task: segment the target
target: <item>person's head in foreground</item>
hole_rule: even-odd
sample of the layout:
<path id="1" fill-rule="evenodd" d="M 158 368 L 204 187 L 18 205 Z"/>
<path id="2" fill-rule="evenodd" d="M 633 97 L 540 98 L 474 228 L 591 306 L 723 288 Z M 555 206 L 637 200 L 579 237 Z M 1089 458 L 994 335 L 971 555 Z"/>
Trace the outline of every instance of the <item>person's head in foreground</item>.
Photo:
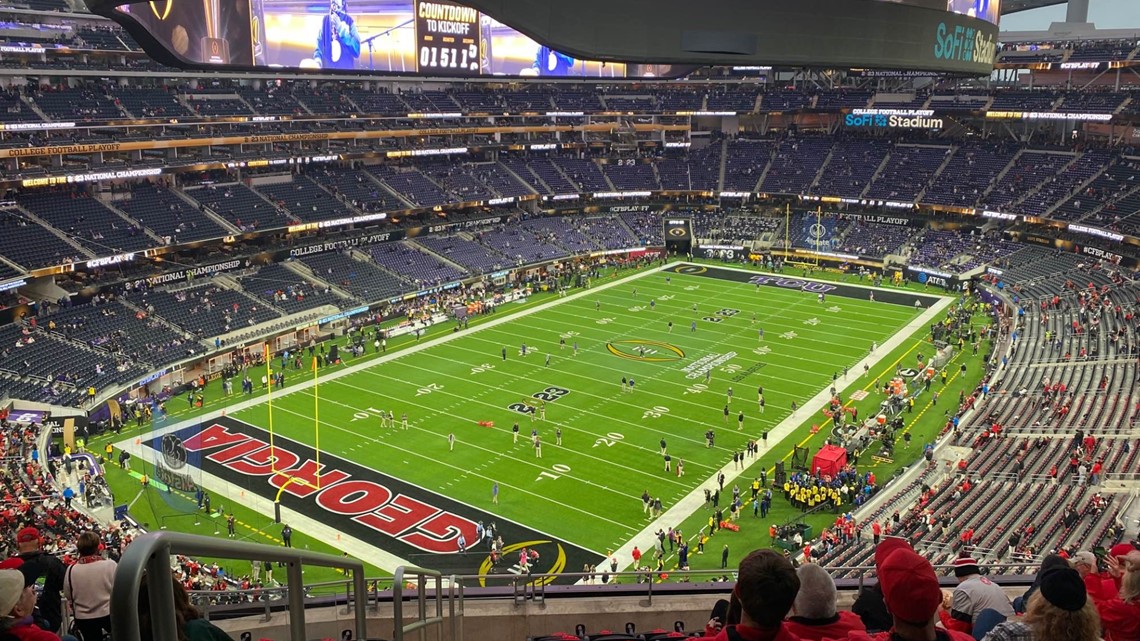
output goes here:
<path id="1" fill-rule="evenodd" d="M 922 641 L 936 639 L 935 616 L 943 600 L 942 592 L 935 572 L 929 561 L 916 553 L 905 541 L 897 541 L 888 546 L 881 544 L 875 553 L 877 571 L 884 602 L 893 619 L 895 632 L 901 638 Z"/>
<path id="2" fill-rule="evenodd" d="M 1008 621 L 995 627 L 987 638 L 996 641 L 1013 638 L 1024 639 L 1026 629 L 1033 641 L 1098 641 L 1101 637 L 1101 622 L 1094 603 L 1087 593 L 1085 584 L 1078 570 L 1066 567 L 1052 567 L 1041 572 L 1038 590 L 1029 597 L 1025 616 L 1019 621 Z"/>
<path id="3" fill-rule="evenodd" d="M 733 596 L 739 601 L 741 610 L 741 625 L 756 628 L 777 628 L 792 608 L 800 588 L 800 580 L 790 562 L 782 556 L 769 549 L 760 549 L 752 552 L 741 561 Z"/>

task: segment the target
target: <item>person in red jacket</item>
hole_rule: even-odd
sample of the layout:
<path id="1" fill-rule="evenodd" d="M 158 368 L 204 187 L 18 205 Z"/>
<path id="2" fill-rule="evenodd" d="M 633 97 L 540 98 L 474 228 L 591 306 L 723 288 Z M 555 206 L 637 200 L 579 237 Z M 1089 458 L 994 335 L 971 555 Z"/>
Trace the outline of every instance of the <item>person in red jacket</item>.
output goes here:
<path id="1" fill-rule="evenodd" d="M 33 585 L 25 585 L 24 574 L 18 570 L 12 569 L 0 570 L 0 631 L 20 641 L 61 641 L 59 636 L 38 627 L 32 620 L 32 615 L 36 602 L 36 593 Z"/>
<path id="2" fill-rule="evenodd" d="M 805 641 L 821 641 L 825 639 L 839 639 L 846 638 L 850 632 L 860 631 L 865 632 L 866 628 L 859 616 L 850 611 L 837 611 L 837 592 L 835 584 L 829 573 L 816 563 L 807 563 L 797 568 L 796 572 L 800 580 L 800 589 L 792 607 L 792 615 L 785 622 L 785 627 L 791 632 Z"/>
<path id="3" fill-rule="evenodd" d="M 738 579 L 732 593 L 727 621 L 712 619 L 699 641 L 801 641 L 798 637 L 787 628 L 783 621 L 789 612 L 800 589 L 800 582 L 795 570 L 787 559 L 768 548 L 754 551 L 740 561 Z M 739 621 L 734 621 L 734 612 L 739 612 Z"/>
<path id="4" fill-rule="evenodd" d="M 1091 551 L 1081 551 L 1073 555 L 1071 562 L 1074 568 L 1080 575 L 1085 584 L 1088 595 L 1095 602 L 1114 598 L 1117 594 L 1119 587 L 1108 573 L 1098 571 L 1098 564 L 1096 556 Z"/>
<path id="5" fill-rule="evenodd" d="M 973 641 L 973 637 L 968 634 L 936 627 L 936 615 L 942 603 L 942 595 L 937 576 L 929 561 L 915 553 L 909 543 L 901 539 L 888 539 L 875 551 L 876 567 L 884 602 L 893 619 L 893 626 L 891 630 L 873 634 L 862 632 L 850 632 L 846 641 Z"/>
<path id="6" fill-rule="evenodd" d="M 1101 618 L 1105 641 L 1140 641 L 1140 551 L 1132 551 L 1122 558 L 1109 556 L 1110 573 L 1123 572 L 1120 591 L 1117 597 L 1100 601 L 1096 605 Z"/>

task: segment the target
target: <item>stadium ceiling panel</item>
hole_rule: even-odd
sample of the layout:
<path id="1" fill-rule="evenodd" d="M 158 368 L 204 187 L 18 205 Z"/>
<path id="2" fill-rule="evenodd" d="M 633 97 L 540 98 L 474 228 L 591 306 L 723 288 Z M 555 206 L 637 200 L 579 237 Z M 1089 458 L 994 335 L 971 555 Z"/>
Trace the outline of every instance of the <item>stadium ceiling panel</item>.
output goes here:
<path id="1" fill-rule="evenodd" d="M 1002 15 L 1010 14 L 1027 10 L 1057 5 L 1066 3 L 1066 0 L 1004 0 L 1002 7 Z"/>

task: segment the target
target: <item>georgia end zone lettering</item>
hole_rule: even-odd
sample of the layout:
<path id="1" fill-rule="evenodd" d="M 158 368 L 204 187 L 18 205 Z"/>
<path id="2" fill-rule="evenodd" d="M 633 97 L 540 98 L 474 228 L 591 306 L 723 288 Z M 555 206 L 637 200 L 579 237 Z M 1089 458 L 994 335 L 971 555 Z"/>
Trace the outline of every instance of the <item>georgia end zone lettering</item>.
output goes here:
<path id="1" fill-rule="evenodd" d="M 346 472 L 337 465 L 321 464 L 320 489 L 317 489 L 317 464 L 312 458 L 304 459 L 293 443 L 271 447 L 268 442 L 230 430 L 223 425 L 215 424 L 183 440 L 185 449 L 190 452 L 202 452 L 205 459 L 244 476 L 265 478 L 265 485 L 273 487 L 265 496 L 274 495 L 284 487 L 284 493 L 296 498 L 307 499 L 334 516 L 346 517 L 375 531 L 427 552 L 448 553 L 458 551 L 458 538 L 462 534 L 467 541 L 475 541 L 476 522 L 400 493 L 394 492 L 384 484 Z M 304 482 L 288 482 L 295 478 Z"/>
<path id="2" fill-rule="evenodd" d="M 231 418 L 221 416 L 206 427 L 191 426 L 175 432 L 188 452 L 199 453 L 201 470 L 272 501 L 281 489 L 281 504 L 353 537 L 387 551 L 410 562 L 444 571 L 475 574 L 487 556 L 487 546 L 476 539 L 476 521 L 495 522 L 505 542 L 526 542 L 539 550 L 543 564 L 532 572 L 561 572 L 564 568 L 599 562 L 598 555 L 574 545 L 556 540 L 518 524 L 411 485 L 338 457 L 321 453 L 320 489 L 316 488 L 317 465 L 313 448 L 277 435 L 271 455 L 268 432 Z M 145 441 L 146 446 L 161 452 L 161 437 Z M 467 543 L 467 553 L 458 554 L 458 540 L 461 533 Z M 305 482 L 288 482 L 292 477 Z M 489 496 L 491 482 L 486 482 Z"/>

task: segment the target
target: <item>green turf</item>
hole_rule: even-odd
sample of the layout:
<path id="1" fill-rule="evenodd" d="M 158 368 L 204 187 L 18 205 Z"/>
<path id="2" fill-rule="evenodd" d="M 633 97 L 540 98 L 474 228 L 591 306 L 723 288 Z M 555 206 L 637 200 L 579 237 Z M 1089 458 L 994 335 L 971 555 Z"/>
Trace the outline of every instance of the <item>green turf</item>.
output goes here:
<path id="1" fill-rule="evenodd" d="M 873 341 L 881 344 L 919 314 L 916 309 L 835 296 L 821 306 L 812 294 L 679 274 L 649 273 L 630 283 L 587 295 L 496 327 L 475 331 L 476 322 L 465 336 L 320 385 L 321 449 L 600 552 L 620 546 L 646 525 L 639 497 L 645 488 L 667 507 L 703 483 L 743 445 L 788 416 L 793 399 L 800 403 L 830 385 L 832 374 L 864 357 Z M 721 544 L 730 544 L 730 565 L 750 549 L 767 544 L 767 524 L 791 518 L 797 513 L 777 494 L 770 518 L 762 524 L 746 513 L 740 533 L 719 533 L 709 554 L 690 557 L 693 569 L 719 566 Z M 312 392 L 301 391 L 273 397 L 273 427 L 277 433 L 311 443 L 314 429 Z M 752 464 L 752 471 L 767 468 L 790 451 L 794 441 L 820 445 L 828 429 L 809 439 L 811 425 L 825 419 L 813 408 L 799 411 L 804 424 L 781 445 Z M 636 344 L 619 341 L 652 341 L 678 347 L 685 358 L 652 362 L 615 356 L 606 346 L 637 356 Z M 944 423 L 939 410 L 917 407 L 909 428 L 915 435 L 913 457 Z M 851 387 L 869 386 L 874 377 L 893 370 L 896 361 L 912 365 L 922 332 L 883 358 L 871 375 Z M 711 382 L 686 378 L 681 368 L 704 356 L 734 351 L 737 356 L 714 371 Z M 545 422 L 509 408 L 539 392 L 554 396 L 568 392 L 547 404 Z M 948 408 L 961 386 L 972 388 L 980 372 L 976 357 L 965 356 L 970 371 L 965 378 L 955 376 L 941 393 Z M 264 516 L 235 507 L 250 536 L 277 532 Z M 373 410 L 408 412 L 411 430 L 381 429 Z M 658 441 L 665 437 L 674 462 L 685 460 L 685 478 L 663 472 Z M 263 404 L 234 414 L 237 419 L 268 427 L 268 406 Z M 543 437 L 543 459 L 536 459 L 528 437 L 533 424 Z M 701 510 L 680 524 L 688 536 L 708 519 Z M 138 502 L 132 511 L 171 512 L 169 506 Z M 211 533 L 177 518 L 168 521 L 170 528 Z M 662 345 L 648 344 L 650 358 L 669 358 L 671 352 Z M 494 480 L 502 487 L 499 506 L 491 506 L 489 489 Z M 883 479 L 904 461 L 876 465 L 875 472 Z M 858 405 L 865 416 L 881 400 L 875 393 Z M 702 433 L 710 427 L 717 431 L 716 448 L 706 448 Z M 765 386 L 766 413 L 757 412 L 756 386 Z M 735 390 L 728 423 L 723 416 L 727 386 Z M 634 394 L 620 392 L 622 376 L 637 380 Z M 517 445 L 511 442 L 510 425 L 517 420 L 523 429 Z M 819 528 L 834 517 L 819 516 L 809 519 Z M 555 446 L 555 428 L 563 429 L 563 446 Z M 737 430 L 737 412 L 745 411 L 744 430 Z M 454 451 L 448 449 L 447 434 L 458 438 Z M 304 541 L 313 549 L 327 549 L 322 542 Z M 518 353 L 523 342 L 532 352 L 524 358 Z M 478 421 L 494 421 L 495 428 L 479 427 Z M 304 374 L 290 370 L 291 382 Z"/>

